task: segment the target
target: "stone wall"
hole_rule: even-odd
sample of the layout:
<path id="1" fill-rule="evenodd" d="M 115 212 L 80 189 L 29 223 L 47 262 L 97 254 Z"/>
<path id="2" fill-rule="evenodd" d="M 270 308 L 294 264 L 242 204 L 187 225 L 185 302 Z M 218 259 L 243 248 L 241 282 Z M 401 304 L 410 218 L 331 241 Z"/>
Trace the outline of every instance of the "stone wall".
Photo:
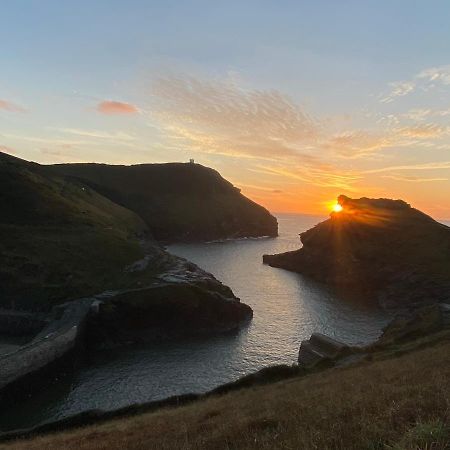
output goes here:
<path id="1" fill-rule="evenodd" d="M 12 353 L 0 357 L 0 392 L 8 386 L 19 381 L 25 377 L 37 372 L 62 357 L 76 346 L 78 340 L 82 338 L 84 332 L 86 319 L 89 313 L 92 299 L 84 299 L 56 307 L 55 314 L 57 318 L 53 321 L 36 336 L 34 340 Z"/>

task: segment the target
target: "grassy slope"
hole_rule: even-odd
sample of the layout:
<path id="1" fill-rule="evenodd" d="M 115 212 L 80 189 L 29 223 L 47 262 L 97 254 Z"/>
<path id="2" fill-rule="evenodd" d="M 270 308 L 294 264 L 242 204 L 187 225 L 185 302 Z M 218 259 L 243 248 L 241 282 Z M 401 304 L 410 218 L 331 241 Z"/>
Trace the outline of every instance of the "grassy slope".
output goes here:
<path id="1" fill-rule="evenodd" d="M 79 183 L 71 182 L 55 176 L 42 176 L 36 166 L 0 153 L 0 202 L 2 209 L 0 220 L 0 279 L 2 287 L 1 304 L 9 306 L 13 300 L 18 305 L 27 307 L 47 304 L 57 301 L 98 292 L 107 287 L 112 288 L 123 276 L 123 268 L 128 264 L 142 257 L 142 250 L 139 246 L 137 236 L 148 229 L 138 216 Z"/>
<path id="2" fill-rule="evenodd" d="M 144 219 L 157 239 L 169 240 L 186 239 L 198 240 L 245 236 L 276 235 L 277 230 L 276 219 L 264 208 L 243 196 L 233 185 L 224 179 L 214 170 L 195 164 L 169 163 L 171 164 L 146 164 L 130 166 L 115 166 L 100 164 L 65 164 L 45 167 L 45 170 L 78 178 L 89 184 L 96 190 L 116 202 L 134 211 Z"/>
<path id="3" fill-rule="evenodd" d="M 237 391 L 174 409 L 167 409 L 71 431 L 7 444 L 0 448 L 17 449 L 123 449 L 327 449 L 427 449 L 442 450 L 450 445 L 450 334 L 444 331 L 432 338 L 427 338 L 413 351 L 383 355 L 377 360 L 346 368 L 328 370 L 300 378 L 295 378 L 269 385 Z M 440 442 L 440 446 L 430 447 L 433 441 Z"/>

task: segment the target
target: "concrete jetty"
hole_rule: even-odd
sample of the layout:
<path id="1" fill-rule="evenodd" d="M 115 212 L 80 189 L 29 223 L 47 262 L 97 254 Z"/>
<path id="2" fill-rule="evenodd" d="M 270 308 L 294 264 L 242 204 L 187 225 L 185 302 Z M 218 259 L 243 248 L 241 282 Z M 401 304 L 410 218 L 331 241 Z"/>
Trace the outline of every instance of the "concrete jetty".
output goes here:
<path id="1" fill-rule="evenodd" d="M 52 311 L 46 324 L 31 341 L 12 352 L 0 355 L 0 393 L 7 387 L 39 371 L 64 356 L 74 348 L 82 337 L 89 312 L 94 299 L 82 299 L 76 301 L 56 306 Z M 20 320 L 16 315 L 15 320 Z M 30 316 L 25 319 L 30 320 Z"/>

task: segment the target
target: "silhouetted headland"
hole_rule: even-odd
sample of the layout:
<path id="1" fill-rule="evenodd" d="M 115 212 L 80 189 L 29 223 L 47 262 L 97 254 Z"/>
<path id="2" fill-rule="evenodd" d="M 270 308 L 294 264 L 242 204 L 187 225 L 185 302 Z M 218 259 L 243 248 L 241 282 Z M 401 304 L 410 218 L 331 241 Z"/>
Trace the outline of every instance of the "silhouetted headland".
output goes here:
<path id="1" fill-rule="evenodd" d="M 264 255 L 263 261 L 271 266 L 294 271 L 324 282 L 334 287 L 346 295 L 360 295 L 366 298 L 378 300 L 382 305 L 389 306 L 406 305 L 416 302 L 435 302 L 444 301 L 450 298 L 450 228 L 440 223 L 401 200 L 359 198 L 353 199 L 342 195 L 338 198 L 338 202 L 342 207 L 342 211 L 331 213 L 330 218 L 300 235 L 303 246 L 298 250 L 275 255 Z"/>
<path id="2" fill-rule="evenodd" d="M 48 173 L 65 176 L 85 184 L 112 201 L 138 214 L 148 226 L 156 239 L 166 241 L 206 241 L 233 238 L 270 236 L 275 237 L 278 233 L 277 219 L 264 208 L 242 195 L 239 190 L 214 170 L 195 163 L 167 163 L 165 164 L 144 164 L 127 166 L 99 164 L 64 164 L 45 166 Z"/>

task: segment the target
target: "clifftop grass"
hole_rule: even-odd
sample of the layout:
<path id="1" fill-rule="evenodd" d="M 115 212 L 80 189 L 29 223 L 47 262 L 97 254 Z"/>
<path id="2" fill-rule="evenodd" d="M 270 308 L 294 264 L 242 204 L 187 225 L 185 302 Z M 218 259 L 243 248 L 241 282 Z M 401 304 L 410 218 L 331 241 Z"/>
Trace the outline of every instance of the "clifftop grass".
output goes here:
<path id="1" fill-rule="evenodd" d="M 381 359 L 351 367 L 327 370 L 300 378 L 293 378 L 273 384 L 241 390 L 173 409 L 168 408 L 153 412 L 74 430 L 0 445 L 0 448 L 19 450 L 48 449 L 159 449 L 247 449 L 307 449 L 372 450 L 379 449 L 412 450 L 423 449 L 444 450 L 450 447 L 450 337 L 447 331 L 416 344 L 416 349 L 400 356 L 386 353 Z"/>
<path id="2" fill-rule="evenodd" d="M 0 154 L 0 202 L 2 209 L 0 220 L 0 283 L 2 287 L 0 306 L 38 307 L 42 308 L 58 301 L 79 296 L 88 295 L 114 285 L 119 277 L 123 277 L 123 268 L 144 255 L 138 243 L 138 236 L 147 232 L 147 226 L 138 216 L 97 193 L 85 185 L 54 176 L 43 176 L 36 169 L 36 165 Z"/>
<path id="3" fill-rule="evenodd" d="M 168 163 L 166 164 L 145 164 L 128 166 L 97 164 L 64 164 L 41 167 L 47 172 L 72 177 L 89 185 L 98 192 L 117 203 L 137 213 L 147 224 L 155 237 L 162 240 L 203 240 L 268 235 L 277 236 L 277 221 L 266 209 L 242 195 L 239 190 L 221 176 L 217 171 L 197 164 Z"/>

